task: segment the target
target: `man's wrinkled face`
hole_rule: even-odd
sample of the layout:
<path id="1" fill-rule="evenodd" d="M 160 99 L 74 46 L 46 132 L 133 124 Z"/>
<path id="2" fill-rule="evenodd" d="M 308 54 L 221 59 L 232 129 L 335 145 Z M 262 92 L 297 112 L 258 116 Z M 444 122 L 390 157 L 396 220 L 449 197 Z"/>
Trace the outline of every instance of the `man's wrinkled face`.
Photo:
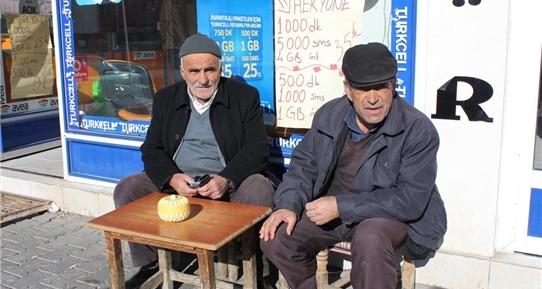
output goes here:
<path id="1" fill-rule="evenodd" d="M 214 55 L 207 53 L 198 53 L 194 54 L 189 54 L 182 57 L 180 68 L 181 74 L 186 81 L 192 94 L 200 103 L 204 103 L 210 100 L 216 90 L 220 80 L 221 70 L 220 59 Z"/>
<path id="2" fill-rule="evenodd" d="M 395 78 L 385 83 L 370 86 L 356 87 L 352 86 L 346 81 L 344 81 L 344 88 L 349 99 L 353 104 L 353 106 L 357 114 L 357 122 L 362 131 L 367 132 L 385 119 L 391 108 L 393 99 L 395 92 Z"/>

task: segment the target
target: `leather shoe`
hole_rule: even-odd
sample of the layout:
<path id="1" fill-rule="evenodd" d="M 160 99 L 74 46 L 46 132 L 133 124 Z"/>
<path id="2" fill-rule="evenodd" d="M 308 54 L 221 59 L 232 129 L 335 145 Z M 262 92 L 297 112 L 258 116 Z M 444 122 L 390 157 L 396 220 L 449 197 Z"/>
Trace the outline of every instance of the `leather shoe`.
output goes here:
<path id="1" fill-rule="evenodd" d="M 159 267 L 157 262 L 152 262 L 140 268 L 140 270 L 129 279 L 125 282 L 125 288 L 128 289 L 139 289 L 144 282 L 146 281 L 156 273 L 159 271 Z"/>

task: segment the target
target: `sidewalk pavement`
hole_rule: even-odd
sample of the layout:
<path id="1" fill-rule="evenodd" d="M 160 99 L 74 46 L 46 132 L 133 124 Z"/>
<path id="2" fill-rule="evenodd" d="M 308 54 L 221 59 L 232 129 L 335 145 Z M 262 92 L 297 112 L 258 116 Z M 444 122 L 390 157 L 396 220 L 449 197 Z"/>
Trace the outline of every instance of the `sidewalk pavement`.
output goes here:
<path id="1" fill-rule="evenodd" d="M 89 228 L 84 225 L 93 218 L 61 211 L 56 213 L 48 212 L 18 221 L 2 224 L 0 231 L 1 256 L 0 265 L 1 270 L 0 281 L 0 288 L 19 289 L 29 288 L 33 289 L 82 288 L 110 288 L 110 282 L 104 235 L 102 231 Z M 125 278 L 128 278 L 137 272 L 138 268 L 132 267 L 127 242 L 122 241 L 122 246 Z M 195 258 L 189 256 L 182 262 L 184 270 L 192 272 L 197 270 Z M 194 289 L 199 287 L 188 284 L 182 284 L 175 287 L 177 289 Z"/>
<path id="2" fill-rule="evenodd" d="M 1 228 L 1 257 L 0 266 L 1 270 L 0 281 L 1 288 L 18 289 L 29 288 L 33 289 L 44 288 L 52 289 L 63 288 L 110 288 L 110 282 L 104 235 L 102 231 L 88 228 L 84 224 L 93 218 L 61 211 L 56 213 L 48 212 L 24 220 L 8 223 Z M 123 259 L 126 279 L 136 272 L 137 268 L 132 267 L 129 255 L 129 249 L 126 242 L 122 240 Z M 184 284 L 177 289 L 191 289 L 197 287 L 192 285 Z"/>
<path id="3" fill-rule="evenodd" d="M 60 211 L 56 213 L 49 212 L 16 222 L 7 224 L 1 228 L 1 288 L 8 288 L 106 288 L 110 288 L 109 274 L 105 246 L 104 232 L 85 227 L 85 223 L 93 218 Z M 128 255 L 124 253 L 125 275 L 130 277 L 136 270 L 131 265 Z M 128 252 L 127 245 L 123 243 L 123 252 Z"/>

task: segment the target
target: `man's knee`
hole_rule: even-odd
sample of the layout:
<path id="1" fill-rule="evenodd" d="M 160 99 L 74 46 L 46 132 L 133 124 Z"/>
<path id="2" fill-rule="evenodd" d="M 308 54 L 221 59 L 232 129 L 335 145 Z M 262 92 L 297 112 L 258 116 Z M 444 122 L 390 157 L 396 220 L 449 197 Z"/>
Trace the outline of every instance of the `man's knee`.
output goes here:
<path id="1" fill-rule="evenodd" d="M 255 174 L 246 178 L 241 184 L 236 192 L 230 197 L 233 202 L 262 206 L 272 207 L 273 203 L 273 196 L 275 191 L 273 187 L 267 179 L 263 175 L 259 174 Z"/>
<path id="2" fill-rule="evenodd" d="M 353 249 L 357 250 L 361 250 L 365 252 L 376 252 L 380 249 L 389 250 L 393 251 L 396 248 L 403 242 L 407 235 L 406 225 L 400 222 L 381 218 L 370 218 L 358 224 L 352 240 Z"/>
<path id="3" fill-rule="evenodd" d="M 153 184 L 148 178 L 145 173 L 137 173 L 125 177 L 120 180 L 115 187 L 113 193 L 113 197 L 114 203 L 116 208 L 123 206 L 152 192 L 152 191 L 156 191 Z"/>
<path id="4" fill-rule="evenodd" d="M 132 175 L 125 177 L 120 180 L 115 187 L 113 193 L 113 198 L 116 209 L 126 204 L 127 198 L 126 193 L 127 195 L 130 191 L 130 190 Z"/>
<path id="5" fill-rule="evenodd" d="M 260 239 L 260 247 L 262 251 L 269 259 L 274 260 L 275 258 L 273 257 L 278 257 L 279 253 L 284 253 L 284 247 L 282 241 L 283 236 L 279 233 L 279 229 L 277 227 L 277 231 L 274 239 L 270 239 L 267 241 Z"/>

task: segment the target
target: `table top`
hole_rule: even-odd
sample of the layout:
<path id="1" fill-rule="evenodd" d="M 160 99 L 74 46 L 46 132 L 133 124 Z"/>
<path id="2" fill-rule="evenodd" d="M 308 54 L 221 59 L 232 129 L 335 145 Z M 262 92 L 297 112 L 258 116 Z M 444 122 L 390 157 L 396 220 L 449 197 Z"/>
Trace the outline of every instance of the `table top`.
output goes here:
<path id="1" fill-rule="evenodd" d="M 189 217 L 184 221 L 176 223 L 166 222 L 159 218 L 157 211 L 158 200 L 168 195 L 156 192 L 87 222 L 88 227 L 105 231 L 154 240 L 178 244 L 211 250 L 216 250 L 241 234 L 271 213 L 271 208 L 198 198 L 189 198 L 191 210 Z"/>

